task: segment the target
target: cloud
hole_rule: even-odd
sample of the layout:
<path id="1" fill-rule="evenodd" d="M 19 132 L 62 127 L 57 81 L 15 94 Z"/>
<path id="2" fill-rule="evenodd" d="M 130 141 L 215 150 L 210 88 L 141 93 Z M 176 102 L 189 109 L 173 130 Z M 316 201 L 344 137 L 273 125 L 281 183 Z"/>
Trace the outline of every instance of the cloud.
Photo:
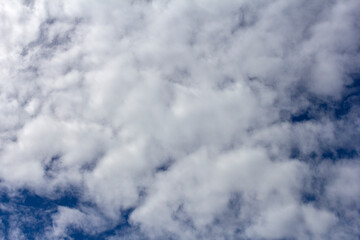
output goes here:
<path id="1" fill-rule="evenodd" d="M 0 3 L 0 30 L 4 38 L 0 40 L 0 167 L 1 192 L 7 202 L 0 211 L 2 238 L 26 238 L 31 235 L 41 239 L 81 238 L 140 239 L 356 239 L 359 234 L 359 183 L 359 76 L 359 4 L 357 0 L 335 1 L 276 0 L 176 1 L 161 0 L 145 1 L 12 1 Z M 27 223 L 16 221 L 27 208 L 31 208 L 47 219 L 40 229 L 26 230 Z M 29 195 L 49 205 L 30 205 L 17 201 Z M 27 211 L 30 223 L 39 221 L 37 215 Z"/>

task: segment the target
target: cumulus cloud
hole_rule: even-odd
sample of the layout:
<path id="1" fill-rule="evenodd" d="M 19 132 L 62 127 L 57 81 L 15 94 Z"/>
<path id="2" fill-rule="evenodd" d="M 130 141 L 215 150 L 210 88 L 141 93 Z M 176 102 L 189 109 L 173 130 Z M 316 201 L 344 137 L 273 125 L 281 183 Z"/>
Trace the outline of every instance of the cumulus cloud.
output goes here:
<path id="1" fill-rule="evenodd" d="M 0 2 L 0 68 L 0 179 L 2 204 L 0 210 L 2 238 L 75 239 L 81 236 L 109 239 L 356 239 L 360 233 L 359 201 L 360 196 L 359 127 L 360 2 L 356 0 L 335 1 L 277 0 L 270 1 L 256 0 L 194 1 L 188 0 L 82 1 L 15 0 Z M 42 221 L 41 228 L 29 230 L 28 223 L 19 220 L 24 213 L 32 224 Z"/>

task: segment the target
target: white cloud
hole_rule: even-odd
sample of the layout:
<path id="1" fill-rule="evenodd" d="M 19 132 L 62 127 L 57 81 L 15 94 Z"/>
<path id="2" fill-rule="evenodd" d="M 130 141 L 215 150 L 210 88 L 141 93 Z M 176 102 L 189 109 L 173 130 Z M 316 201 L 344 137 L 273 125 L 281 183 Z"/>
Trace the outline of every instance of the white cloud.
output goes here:
<path id="1" fill-rule="evenodd" d="M 65 237 L 73 226 L 93 235 L 111 228 L 123 221 L 122 212 L 133 208 L 129 222 L 149 238 L 210 239 L 275 238 L 316 239 L 344 237 L 354 240 L 358 233 L 360 214 L 351 209 L 359 196 L 359 163 L 357 153 L 352 157 L 340 157 L 345 148 L 359 149 L 355 142 L 359 137 L 356 92 L 350 97 L 350 76 L 359 69 L 359 4 L 357 0 L 311 2 L 302 0 L 250 1 L 245 0 L 199 1 L 49 1 L 11 1 L 0 3 L 0 31 L 3 37 L 0 41 L 0 175 L 3 185 L 13 189 L 27 188 L 42 196 L 56 198 L 58 193 L 73 187 L 80 189 L 79 204 L 73 208 L 61 207 L 55 213 L 48 237 Z M 344 117 L 336 117 L 340 99 L 354 105 Z M 315 200 L 311 203 L 303 199 L 304 192 L 310 192 Z M 292 121 L 294 116 L 310 114 L 305 121 Z M 331 158 L 342 158 L 344 164 L 332 163 Z M 129 239 L 138 235 L 129 232 Z M 349 219 L 355 223 L 346 225 Z"/>

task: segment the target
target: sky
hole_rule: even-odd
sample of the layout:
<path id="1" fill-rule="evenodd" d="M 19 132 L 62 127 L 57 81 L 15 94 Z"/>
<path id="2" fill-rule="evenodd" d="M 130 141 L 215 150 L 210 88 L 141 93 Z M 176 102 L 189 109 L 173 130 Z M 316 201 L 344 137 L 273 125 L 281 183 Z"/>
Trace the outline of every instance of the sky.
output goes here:
<path id="1" fill-rule="evenodd" d="M 5 0 L 0 3 L 0 239 L 28 239 L 186 240 L 336 240 L 340 239 L 357 240 L 360 234 L 360 0 L 50 0 Z"/>

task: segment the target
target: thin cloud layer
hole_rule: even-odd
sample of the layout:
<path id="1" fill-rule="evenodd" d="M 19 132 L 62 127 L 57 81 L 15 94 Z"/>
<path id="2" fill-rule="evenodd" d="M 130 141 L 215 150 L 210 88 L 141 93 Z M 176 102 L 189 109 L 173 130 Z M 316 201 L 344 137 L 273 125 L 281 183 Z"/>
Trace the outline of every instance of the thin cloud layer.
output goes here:
<path id="1" fill-rule="evenodd" d="M 0 238 L 11 239 L 180 239 L 358 239 L 360 232 L 360 164 L 359 160 L 360 46 L 360 3 L 356 0 L 335 1 L 273 0 L 177 1 L 173 0 L 133 1 L 67 1 L 18 1 L 0 2 L 0 32 L 3 37 L 0 41 L 0 200 Z"/>

